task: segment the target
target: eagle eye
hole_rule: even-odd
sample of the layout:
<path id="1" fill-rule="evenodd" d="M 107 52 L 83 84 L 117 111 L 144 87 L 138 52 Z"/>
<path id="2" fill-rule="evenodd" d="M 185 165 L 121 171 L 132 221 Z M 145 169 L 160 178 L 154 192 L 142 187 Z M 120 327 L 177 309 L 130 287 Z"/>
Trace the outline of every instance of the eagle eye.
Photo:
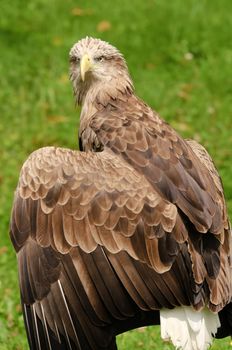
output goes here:
<path id="1" fill-rule="evenodd" d="M 101 62 L 106 58 L 103 56 L 97 56 L 99 57 L 95 57 L 95 61 L 100 62 Z"/>
<path id="2" fill-rule="evenodd" d="M 79 63 L 80 62 L 80 58 L 76 56 L 71 56 L 70 58 L 70 62 L 73 63 Z"/>

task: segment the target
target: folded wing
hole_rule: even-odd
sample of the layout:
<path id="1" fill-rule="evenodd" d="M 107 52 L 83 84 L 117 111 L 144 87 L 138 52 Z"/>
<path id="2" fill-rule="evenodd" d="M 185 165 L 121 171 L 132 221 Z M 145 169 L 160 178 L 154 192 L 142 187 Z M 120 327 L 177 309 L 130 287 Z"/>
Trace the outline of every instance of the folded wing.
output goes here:
<path id="1" fill-rule="evenodd" d="M 11 222 L 11 238 L 17 253 L 19 268 L 20 287 L 26 325 L 31 346 L 33 349 L 56 348 L 65 344 L 65 349 L 80 348 L 82 344 L 89 344 L 89 348 L 109 348 L 115 344 L 114 336 L 127 328 L 132 328 L 147 322 L 140 313 L 183 304 L 202 305 L 206 291 L 195 284 L 191 269 L 191 263 L 186 244 L 188 232 L 175 206 L 156 193 L 147 180 L 122 159 L 109 151 L 98 153 L 82 153 L 59 148 L 47 147 L 34 152 L 27 160 L 22 168 L 13 206 Z M 119 323 L 129 318 L 131 322 Z"/>

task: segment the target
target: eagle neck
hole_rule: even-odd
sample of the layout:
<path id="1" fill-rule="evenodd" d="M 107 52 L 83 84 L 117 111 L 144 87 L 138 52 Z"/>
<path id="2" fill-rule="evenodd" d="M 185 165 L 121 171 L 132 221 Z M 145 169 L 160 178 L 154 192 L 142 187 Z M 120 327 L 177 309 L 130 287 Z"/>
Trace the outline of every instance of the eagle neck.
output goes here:
<path id="1" fill-rule="evenodd" d="M 89 124 L 93 116 L 96 112 L 104 109 L 112 100 L 116 101 L 118 99 L 123 95 L 131 95 L 133 92 L 133 85 L 129 77 L 124 83 L 118 81 L 116 82 L 112 80 L 107 83 L 109 84 L 102 84 L 102 82 L 95 82 L 90 86 L 86 90 L 83 94 L 78 102 L 82 106 L 80 118 L 80 131 L 86 128 Z"/>

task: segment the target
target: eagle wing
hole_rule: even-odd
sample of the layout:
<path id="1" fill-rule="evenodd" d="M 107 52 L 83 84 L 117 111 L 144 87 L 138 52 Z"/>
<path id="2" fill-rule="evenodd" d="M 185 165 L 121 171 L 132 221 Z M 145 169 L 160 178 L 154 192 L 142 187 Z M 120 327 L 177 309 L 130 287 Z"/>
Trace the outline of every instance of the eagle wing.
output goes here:
<path id="1" fill-rule="evenodd" d="M 99 153 L 79 152 L 59 148 L 47 147 L 34 152 L 23 165 L 16 193 L 12 213 L 10 234 L 18 257 L 20 288 L 26 327 L 31 348 L 59 348 L 60 344 L 66 343 L 68 349 L 81 348 L 81 344 L 89 344 L 90 349 L 100 348 L 105 349 L 114 343 L 115 332 L 119 333 L 144 321 L 141 312 L 155 310 L 165 307 L 170 308 L 177 305 L 186 305 L 193 304 L 198 309 L 204 304 L 207 296 L 204 284 L 195 283 L 187 244 L 188 234 L 186 227 L 175 205 L 162 197 L 142 175 L 120 157 L 108 150 Z M 155 324 L 155 317 L 153 312 L 151 322 Z M 126 325 L 122 321 L 127 320 Z"/>
<path id="2" fill-rule="evenodd" d="M 113 100 L 92 118 L 90 126 L 97 139 L 105 149 L 109 149 L 122 158 L 138 172 L 143 175 L 160 196 L 175 205 L 188 231 L 188 247 L 192 262 L 192 268 L 195 281 L 199 284 L 207 281 L 210 290 L 209 297 L 213 310 L 218 310 L 225 302 L 230 300 L 231 294 L 230 280 L 225 276 L 230 276 L 231 272 L 230 265 L 230 239 L 231 235 L 223 191 L 220 183 L 219 176 L 207 152 L 195 144 L 184 140 L 165 122 L 145 104 L 133 95 L 128 96 L 122 95 L 121 99 Z"/>
<path id="3" fill-rule="evenodd" d="M 196 141 L 191 139 L 186 139 L 187 143 L 189 144 L 193 151 L 197 156 L 202 163 L 208 170 L 211 176 L 219 194 L 219 201 L 222 207 L 222 212 L 224 211 L 225 213 L 226 209 L 225 210 L 226 206 L 224 197 L 224 193 L 221 179 L 216 168 L 212 159 L 206 149 L 200 144 Z"/>

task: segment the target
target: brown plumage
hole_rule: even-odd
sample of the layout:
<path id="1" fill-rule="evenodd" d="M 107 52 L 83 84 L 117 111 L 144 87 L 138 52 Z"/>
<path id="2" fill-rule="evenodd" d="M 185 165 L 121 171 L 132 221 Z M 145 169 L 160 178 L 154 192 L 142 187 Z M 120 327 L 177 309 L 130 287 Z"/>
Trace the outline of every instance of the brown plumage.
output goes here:
<path id="1" fill-rule="evenodd" d="M 196 311 L 206 307 L 219 314 L 222 323 L 217 336 L 231 335 L 231 325 L 229 320 L 231 293 L 230 236 L 229 223 L 221 181 L 210 157 L 203 147 L 194 141 L 183 139 L 148 106 L 134 95 L 132 83 L 123 57 L 114 47 L 97 39 L 87 38 L 77 43 L 70 52 L 71 76 L 77 101 L 82 107 L 79 136 L 81 152 L 51 147 L 42 148 L 32 153 L 22 167 L 12 212 L 10 234 L 18 259 L 20 290 L 30 349 L 116 349 L 115 336 L 127 330 L 145 325 L 159 324 L 159 309 L 191 305 Z"/>

